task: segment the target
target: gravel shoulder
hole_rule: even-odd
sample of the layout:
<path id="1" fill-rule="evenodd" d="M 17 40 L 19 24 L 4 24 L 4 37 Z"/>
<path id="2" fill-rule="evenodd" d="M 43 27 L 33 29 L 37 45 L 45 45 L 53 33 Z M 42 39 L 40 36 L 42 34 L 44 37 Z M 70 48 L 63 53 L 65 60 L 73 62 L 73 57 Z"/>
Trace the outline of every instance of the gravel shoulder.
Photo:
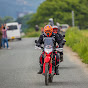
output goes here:
<path id="1" fill-rule="evenodd" d="M 69 61 L 70 60 L 78 65 L 82 68 L 83 68 L 84 72 L 88 75 L 88 64 L 83 63 L 81 59 L 76 52 L 73 52 L 71 48 L 65 45 L 64 48 L 64 50 L 65 54 L 69 57 Z"/>

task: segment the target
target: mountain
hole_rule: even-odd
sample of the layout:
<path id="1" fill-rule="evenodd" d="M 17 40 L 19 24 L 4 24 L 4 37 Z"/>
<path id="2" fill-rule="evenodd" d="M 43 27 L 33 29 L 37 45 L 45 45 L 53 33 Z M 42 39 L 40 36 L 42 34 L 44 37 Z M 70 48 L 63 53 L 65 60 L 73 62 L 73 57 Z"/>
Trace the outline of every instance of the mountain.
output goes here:
<path id="1" fill-rule="evenodd" d="M 9 16 L 13 16 L 11 17 L 16 18 L 17 17 L 19 13 L 35 13 L 37 9 L 38 6 L 44 1 L 46 0 L 0 0 L 0 17 Z"/>

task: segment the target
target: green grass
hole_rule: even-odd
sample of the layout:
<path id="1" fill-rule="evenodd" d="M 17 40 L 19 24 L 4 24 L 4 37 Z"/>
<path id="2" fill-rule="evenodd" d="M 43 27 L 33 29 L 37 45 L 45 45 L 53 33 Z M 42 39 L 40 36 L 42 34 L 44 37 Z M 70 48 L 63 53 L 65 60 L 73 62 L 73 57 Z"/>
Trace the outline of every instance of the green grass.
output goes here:
<path id="1" fill-rule="evenodd" d="M 80 57 L 84 63 L 88 64 L 88 30 L 81 30 L 81 32 L 78 28 L 74 27 L 76 28 L 71 28 L 67 30 L 65 39 L 66 39 L 67 42 L 66 43 L 67 46 L 71 47 L 73 51 L 77 52 Z"/>
<path id="2" fill-rule="evenodd" d="M 26 29 L 25 34 L 25 36 L 23 36 L 24 38 L 31 37 L 39 37 L 41 33 L 40 29 L 37 33 L 34 28 L 29 28 L 31 29 Z"/>

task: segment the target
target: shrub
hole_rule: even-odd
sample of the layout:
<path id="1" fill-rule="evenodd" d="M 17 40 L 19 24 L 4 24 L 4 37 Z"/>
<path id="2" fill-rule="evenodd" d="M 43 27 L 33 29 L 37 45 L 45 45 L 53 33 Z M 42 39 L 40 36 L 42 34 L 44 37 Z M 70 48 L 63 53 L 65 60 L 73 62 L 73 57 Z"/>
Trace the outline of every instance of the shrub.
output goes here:
<path id="1" fill-rule="evenodd" d="M 77 52 L 80 57 L 81 57 L 83 62 L 87 64 L 88 64 L 88 45 L 87 47 L 88 43 L 88 35 L 87 37 L 88 33 L 88 30 L 79 30 L 79 29 L 75 27 L 76 28 L 71 28 L 67 30 L 65 39 L 66 39 L 67 42 L 66 43 L 67 46 L 71 47 L 73 51 Z M 85 34 L 86 32 L 86 36 Z"/>

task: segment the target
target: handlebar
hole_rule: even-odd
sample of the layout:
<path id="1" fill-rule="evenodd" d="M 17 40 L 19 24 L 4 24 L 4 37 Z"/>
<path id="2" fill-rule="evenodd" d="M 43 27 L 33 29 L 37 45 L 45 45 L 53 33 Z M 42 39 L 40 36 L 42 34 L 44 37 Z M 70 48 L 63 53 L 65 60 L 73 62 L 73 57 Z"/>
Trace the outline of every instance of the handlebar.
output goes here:
<path id="1" fill-rule="evenodd" d="M 35 49 L 42 49 L 43 51 L 44 48 L 40 46 L 41 47 L 35 46 Z"/>
<path id="2" fill-rule="evenodd" d="M 56 48 L 56 51 L 63 52 L 63 48 Z"/>
<path id="3" fill-rule="evenodd" d="M 63 52 L 63 48 L 54 48 L 53 50 L 55 51 L 62 52 Z M 41 47 L 35 46 L 35 49 L 39 49 L 40 51 L 40 49 L 44 50 L 44 47 L 39 46 Z"/>

